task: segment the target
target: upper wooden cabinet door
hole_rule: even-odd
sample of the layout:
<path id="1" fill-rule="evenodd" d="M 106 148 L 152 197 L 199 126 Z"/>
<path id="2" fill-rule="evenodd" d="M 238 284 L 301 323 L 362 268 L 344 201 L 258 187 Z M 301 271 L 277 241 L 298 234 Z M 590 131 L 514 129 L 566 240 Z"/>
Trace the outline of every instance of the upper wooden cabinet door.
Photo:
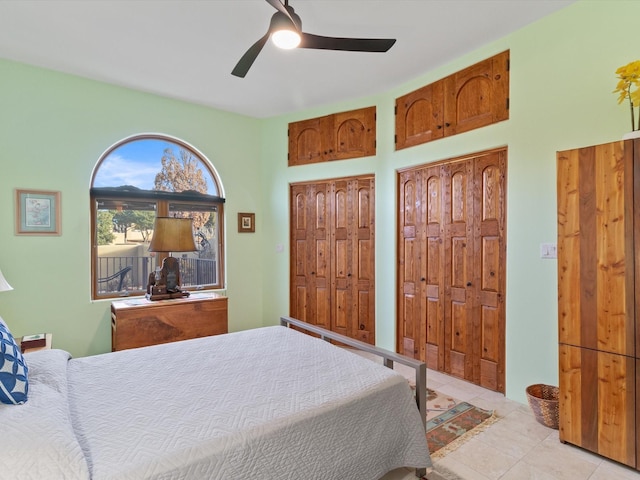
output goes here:
<path id="1" fill-rule="evenodd" d="M 363 109 L 331 115 L 333 121 L 328 123 L 329 128 L 325 137 L 327 144 L 324 151 L 327 160 L 339 160 L 376 155 L 376 106 Z"/>
<path id="2" fill-rule="evenodd" d="M 396 100 L 396 150 L 401 149 L 428 142 L 444 136 L 443 119 L 443 86 L 442 81 L 425 86 Z"/>
<path id="3" fill-rule="evenodd" d="M 371 156 L 376 154 L 376 106 L 361 109 L 333 114 L 289 124 L 289 142 L 288 165 L 293 166 L 329 161 Z"/>
<path id="4" fill-rule="evenodd" d="M 485 126 L 508 119 L 509 113 L 509 50 L 478 63 L 445 78 L 416 90 L 396 99 L 396 150 L 402 149 Z"/>
<path id="5" fill-rule="evenodd" d="M 321 126 L 322 122 L 322 118 L 316 118 L 289 124 L 289 165 L 303 165 L 322 161 L 323 149 L 323 135 Z"/>
<path id="6" fill-rule="evenodd" d="M 467 68 L 448 77 L 444 80 L 445 100 L 444 105 L 445 115 L 445 135 L 451 135 L 468 131 L 498 122 L 507 119 L 509 115 L 508 104 L 509 76 L 509 52 L 507 51 Z"/>

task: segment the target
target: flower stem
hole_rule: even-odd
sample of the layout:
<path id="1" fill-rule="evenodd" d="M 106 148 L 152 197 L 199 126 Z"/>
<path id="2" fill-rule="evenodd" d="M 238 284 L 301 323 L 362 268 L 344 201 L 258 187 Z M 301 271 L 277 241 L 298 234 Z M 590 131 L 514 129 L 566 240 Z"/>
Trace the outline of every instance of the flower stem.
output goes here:
<path id="1" fill-rule="evenodd" d="M 627 91 L 627 95 L 629 99 L 631 117 L 632 127 L 632 131 L 635 131 L 635 121 L 634 112 L 633 101 L 631 95 L 631 82 L 628 86 Z M 639 125 L 640 123 L 640 118 L 639 120 Z"/>

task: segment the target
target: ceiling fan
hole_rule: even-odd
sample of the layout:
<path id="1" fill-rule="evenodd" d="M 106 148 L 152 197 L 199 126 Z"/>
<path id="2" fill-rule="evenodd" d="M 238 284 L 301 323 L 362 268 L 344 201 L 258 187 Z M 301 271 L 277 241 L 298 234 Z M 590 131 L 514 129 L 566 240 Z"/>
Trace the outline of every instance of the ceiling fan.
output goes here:
<path id="1" fill-rule="evenodd" d="M 270 36 L 275 44 L 281 48 L 289 49 L 297 47 L 301 48 L 369 52 L 387 52 L 394 44 L 396 39 L 370 39 L 330 37 L 320 36 L 302 32 L 302 23 L 300 18 L 295 12 L 293 7 L 289 6 L 288 0 L 284 0 L 284 4 L 278 0 L 265 0 L 277 10 L 272 16 L 269 28 L 264 36 L 254 43 L 241 58 L 232 71 L 232 75 L 244 78 Z"/>

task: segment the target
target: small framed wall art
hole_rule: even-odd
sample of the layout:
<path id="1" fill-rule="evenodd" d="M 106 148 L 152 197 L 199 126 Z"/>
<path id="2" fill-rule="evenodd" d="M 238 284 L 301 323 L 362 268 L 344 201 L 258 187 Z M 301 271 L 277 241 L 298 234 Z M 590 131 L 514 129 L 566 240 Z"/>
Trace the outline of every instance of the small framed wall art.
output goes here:
<path id="1" fill-rule="evenodd" d="M 238 233 L 251 233 L 255 232 L 255 213 L 238 213 Z"/>
<path id="2" fill-rule="evenodd" d="M 61 235 L 61 215 L 60 192 L 54 191 L 28 190 L 16 189 L 15 202 L 16 209 L 15 216 L 15 231 L 16 235 Z"/>

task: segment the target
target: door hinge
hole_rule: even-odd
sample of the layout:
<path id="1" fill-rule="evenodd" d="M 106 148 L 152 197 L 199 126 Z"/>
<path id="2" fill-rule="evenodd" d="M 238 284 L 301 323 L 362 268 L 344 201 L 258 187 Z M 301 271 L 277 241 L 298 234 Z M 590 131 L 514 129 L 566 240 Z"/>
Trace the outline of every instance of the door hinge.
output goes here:
<path id="1" fill-rule="evenodd" d="M 510 58 L 508 58 L 506 64 L 506 70 L 509 71 L 510 71 Z"/>
<path id="2" fill-rule="evenodd" d="M 395 105 L 394 108 L 394 115 L 397 115 L 397 105 Z"/>
<path id="3" fill-rule="evenodd" d="M 510 106 L 510 100 L 508 96 L 506 99 L 506 109 L 509 110 Z"/>

